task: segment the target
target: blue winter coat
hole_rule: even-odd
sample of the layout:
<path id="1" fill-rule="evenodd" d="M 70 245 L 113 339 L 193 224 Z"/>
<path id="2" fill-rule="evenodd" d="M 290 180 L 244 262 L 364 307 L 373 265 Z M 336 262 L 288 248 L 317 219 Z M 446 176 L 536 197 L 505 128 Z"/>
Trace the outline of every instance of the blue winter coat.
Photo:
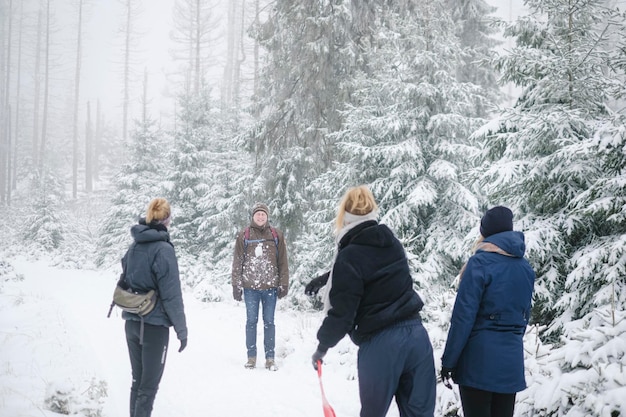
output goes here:
<path id="1" fill-rule="evenodd" d="M 147 292 L 151 289 L 156 289 L 158 293 L 158 300 L 154 310 L 144 317 L 144 323 L 169 327 L 173 325 L 179 340 L 187 339 L 187 329 L 177 259 L 166 228 L 162 225 L 149 226 L 142 221 L 130 229 L 134 241 L 121 261 L 126 273 L 126 281 L 133 290 L 142 293 Z M 137 315 L 123 311 L 122 319 L 139 321 L 142 319 Z"/>
<path id="2" fill-rule="evenodd" d="M 449 332 L 442 360 L 442 366 L 454 369 L 453 378 L 457 384 L 497 393 L 514 393 L 525 389 L 523 338 L 530 314 L 535 275 L 529 263 L 523 258 L 525 250 L 524 236 L 521 232 L 507 231 L 490 236 L 484 239 L 482 246 L 469 260 L 462 276 L 453 310 Z"/>

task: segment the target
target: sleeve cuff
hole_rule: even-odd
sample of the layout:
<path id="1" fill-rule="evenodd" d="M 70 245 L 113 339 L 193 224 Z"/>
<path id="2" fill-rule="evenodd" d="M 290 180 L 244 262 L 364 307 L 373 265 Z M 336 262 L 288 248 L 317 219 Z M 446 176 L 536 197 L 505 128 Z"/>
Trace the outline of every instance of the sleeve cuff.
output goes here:
<path id="1" fill-rule="evenodd" d="M 317 350 L 322 353 L 326 353 L 328 349 L 329 348 L 321 344 L 318 344 Z"/>

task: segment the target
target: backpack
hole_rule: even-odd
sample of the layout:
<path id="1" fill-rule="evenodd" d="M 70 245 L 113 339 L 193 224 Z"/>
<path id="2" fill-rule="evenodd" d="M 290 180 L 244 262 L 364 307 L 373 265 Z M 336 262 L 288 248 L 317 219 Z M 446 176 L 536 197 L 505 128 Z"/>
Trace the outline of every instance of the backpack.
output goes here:
<path id="1" fill-rule="evenodd" d="M 259 243 L 270 239 L 256 239 L 250 240 L 250 227 L 246 227 L 244 234 L 244 249 L 243 253 L 245 258 L 247 251 L 247 247 L 249 243 Z M 278 260 L 278 235 L 276 231 L 273 227 L 269 226 L 270 230 L 271 231 L 276 248 L 276 256 Z"/>

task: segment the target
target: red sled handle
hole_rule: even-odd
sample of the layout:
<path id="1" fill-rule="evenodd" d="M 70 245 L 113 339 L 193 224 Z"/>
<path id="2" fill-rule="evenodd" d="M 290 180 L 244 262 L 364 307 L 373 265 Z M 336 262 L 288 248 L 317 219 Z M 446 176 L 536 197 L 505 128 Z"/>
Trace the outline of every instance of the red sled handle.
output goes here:
<path id="1" fill-rule="evenodd" d="M 322 382 L 322 361 L 318 359 L 317 364 L 317 369 L 318 377 L 320 385 L 321 392 L 324 417 L 336 417 L 334 410 L 326 398 Z"/>

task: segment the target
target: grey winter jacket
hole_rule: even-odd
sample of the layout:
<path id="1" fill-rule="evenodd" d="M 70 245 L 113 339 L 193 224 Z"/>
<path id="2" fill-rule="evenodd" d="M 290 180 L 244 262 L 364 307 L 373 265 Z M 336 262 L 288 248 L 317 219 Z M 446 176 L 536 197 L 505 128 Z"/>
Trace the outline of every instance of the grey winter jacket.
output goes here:
<path id="1" fill-rule="evenodd" d="M 126 272 L 126 281 L 133 290 L 142 293 L 147 292 L 151 289 L 156 289 L 158 293 L 158 300 L 154 310 L 144 317 L 144 323 L 169 327 L 173 325 L 179 340 L 186 339 L 188 334 L 180 281 L 177 259 L 166 228 L 161 225 L 146 225 L 144 220 L 139 223 L 131 228 L 131 234 L 134 240 L 121 262 Z M 141 319 L 138 315 L 126 312 L 122 312 L 122 319 L 140 321 Z"/>

